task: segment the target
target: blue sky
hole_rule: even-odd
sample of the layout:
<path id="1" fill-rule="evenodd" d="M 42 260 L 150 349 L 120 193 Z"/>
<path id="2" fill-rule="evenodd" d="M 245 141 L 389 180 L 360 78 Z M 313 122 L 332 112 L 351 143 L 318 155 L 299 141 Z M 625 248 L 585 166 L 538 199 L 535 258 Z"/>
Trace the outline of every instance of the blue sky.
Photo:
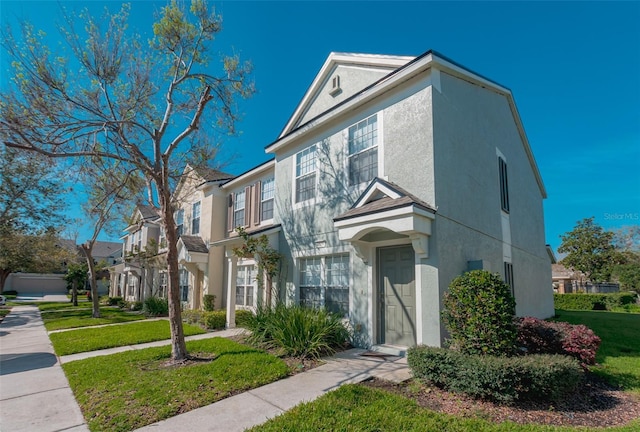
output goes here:
<path id="1" fill-rule="evenodd" d="M 512 90 L 530 142 L 549 195 L 545 203 L 546 238 L 555 250 L 560 243 L 559 235 L 572 229 L 576 221 L 592 216 L 605 228 L 640 224 L 640 2 L 333 2 L 275 2 L 226 1 L 213 3 L 224 18 L 224 31 L 216 41 L 216 49 L 224 53 L 236 53 L 253 63 L 257 94 L 241 104 L 243 119 L 239 126 L 243 133 L 226 144 L 227 155 L 237 155 L 226 169 L 233 174 L 240 173 L 268 159 L 263 148 L 276 138 L 331 51 L 408 55 L 418 55 L 432 49 Z M 0 4 L 2 24 L 15 24 L 21 18 L 27 18 L 53 36 L 57 13 L 57 2 L 3 0 Z M 165 2 L 133 1 L 131 26 L 143 33 L 150 34 L 153 15 Z M 119 8 L 120 2 L 61 1 L 66 7 Z M 5 82 L 6 62 L 2 62 L 1 84 Z M 81 230 L 80 241 L 89 235 Z"/>

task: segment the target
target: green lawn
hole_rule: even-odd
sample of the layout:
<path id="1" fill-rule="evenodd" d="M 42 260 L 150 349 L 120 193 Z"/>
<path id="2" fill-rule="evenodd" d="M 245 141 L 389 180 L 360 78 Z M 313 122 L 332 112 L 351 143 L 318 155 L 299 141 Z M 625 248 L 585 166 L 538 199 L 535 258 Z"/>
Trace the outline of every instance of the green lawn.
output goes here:
<path id="1" fill-rule="evenodd" d="M 72 302 L 40 302 L 36 304 L 41 312 L 53 310 L 71 309 L 72 308 L 81 309 L 90 308 L 92 307 L 92 303 L 86 300 L 78 300 L 78 306 L 74 306 Z"/>
<path id="2" fill-rule="evenodd" d="M 128 431 L 214 402 L 237 393 L 275 381 L 288 375 L 288 368 L 282 360 L 261 351 L 221 338 L 213 338 L 200 341 L 187 342 L 187 348 L 192 356 L 209 357 L 215 354 L 213 361 L 202 361 L 179 367 L 162 365 L 170 358 L 170 347 L 144 349 L 67 363 L 62 366 L 91 430 Z"/>
<path id="3" fill-rule="evenodd" d="M 489 432 L 516 432 L 577 431 L 584 432 L 597 429 L 561 427 L 534 425 L 521 425 L 509 422 L 497 424 L 478 418 L 463 418 L 436 412 L 418 406 L 413 400 L 381 390 L 350 384 L 328 393 L 313 402 L 302 404 L 262 425 L 249 429 L 254 432 L 353 431 L 431 431 L 446 432 L 450 431 Z M 624 427 L 605 429 L 614 432 L 631 432 L 639 430 L 640 421 Z"/>
<path id="4" fill-rule="evenodd" d="M 592 329 L 602 340 L 596 359 L 599 365 L 593 368 L 593 371 L 625 389 L 640 394 L 640 314 L 600 311 L 574 311 L 556 310 L 556 320 L 568 322 L 574 324 L 583 324 Z"/>
<path id="5" fill-rule="evenodd" d="M 162 320 L 160 321 L 149 321 L 98 328 L 87 328 L 49 334 L 49 337 L 53 345 L 56 354 L 60 356 L 84 352 L 143 343 L 161 340 L 170 339 L 169 321 Z M 201 327 L 184 324 L 184 336 L 206 333 Z"/>
<path id="6" fill-rule="evenodd" d="M 49 310 L 41 311 L 41 315 L 47 330 L 49 331 L 72 328 L 109 324 L 113 324 L 141 320 L 145 319 L 144 315 L 138 312 L 133 312 L 111 307 L 100 307 L 101 318 L 92 318 L 92 309 L 89 303 L 88 307 L 67 308 L 60 310 Z"/>

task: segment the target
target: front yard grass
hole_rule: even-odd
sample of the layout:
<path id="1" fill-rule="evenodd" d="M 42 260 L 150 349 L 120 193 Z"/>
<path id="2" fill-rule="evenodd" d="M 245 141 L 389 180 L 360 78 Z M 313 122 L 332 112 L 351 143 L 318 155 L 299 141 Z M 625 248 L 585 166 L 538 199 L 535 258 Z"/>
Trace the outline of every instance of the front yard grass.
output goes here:
<path id="1" fill-rule="evenodd" d="M 96 328 L 87 328 L 49 334 L 49 337 L 57 355 L 61 356 L 84 352 L 137 344 L 161 340 L 170 339 L 170 331 L 169 322 L 165 320 L 150 321 Z M 188 336 L 206 332 L 199 327 L 183 324 L 184 335 Z"/>
<path id="2" fill-rule="evenodd" d="M 599 311 L 574 311 L 556 310 L 556 320 L 568 322 L 572 324 L 583 324 L 592 329 L 602 340 L 596 359 L 598 365 L 592 368 L 595 373 L 603 377 L 613 384 L 618 385 L 624 389 L 640 394 L 640 314 Z"/>
<path id="3" fill-rule="evenodd" d="M 92 318 L 92 309 L 90 308 L 83 308 L 42 311 L 41 315 L 46 328 L 49 331 L 90 326 L 109 324 L 114 324 L 146 319 L 144 315 L 138 312 L 133 312 L 111 307 L 100 307 L 101 318 Z"/>
<path id="4" fill-rule="evenodd" d="M 82 309 L 91 308 L 93 304 L 89 301 L 84 299 L 78 301 L 78 306 L 74 306 L 72 302 L 40 302 L 36 304 L 41 312 L 53 310 L 72 309 L 70 308 Z"/>
<path id="5" fill-rule="evenodd" d="M 308 431 L 424 431 L 515 432 L 547 432 L 603 430 L 598 429 L 563 427 L 540 425 L 524 425 L 508 422 L 496 424 L 478 417 L 466 418 L 440 413 L 420 407 L 413 400 L 381 390 L 369 388 L 361 385 L 349 384 L 326 394 L 314 401 L 302 404 L 260 426 L 249 429 L 253 432 Z M 606 429 L 612 432 L 637 432 L 640 422 L 634 422 L 628 426 Z"/>
<path id="6" fill-rule="evenodd" d="M 170 346 L 131 351 L 67 363 L 63 366 L 71 387 L 91 430 L 128 431 L 180 414 L 247 390 L 275 381 L 288 375 L 288 368 L 282 360 L 259 350 L 222 338 L 214 338 L 187 342 L 187 348 L 191 356 L 201 358 L 184 365 L 168 367 L 167 362 L 170 358 Z M 205 360 L 213 357 L 212 361 Z"/>

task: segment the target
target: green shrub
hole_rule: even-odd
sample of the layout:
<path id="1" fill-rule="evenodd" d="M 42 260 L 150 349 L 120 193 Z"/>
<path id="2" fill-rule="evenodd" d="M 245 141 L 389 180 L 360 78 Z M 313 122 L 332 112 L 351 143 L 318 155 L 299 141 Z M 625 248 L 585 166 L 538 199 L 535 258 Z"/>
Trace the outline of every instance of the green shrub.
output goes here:
<path id="1" fill-rule="evenodd" d="M 484 399 L 510 404 L 520 399 L 528 399 L 540 401 L 558 401 L 575 390 L 582 380 L 583 372 L 577 361 L 566 356 L 532 355 L 517 357 L 499 357 L 487 355 L 469 355 L 448 349 L 421 346 L 408 349 L 408 364 L 416 378 L 430 382 L 440 387 L 454 392 L 463 393 L 475 398 Z"/>
<path id="2" fill-rule="evenodd" d="M 621 293 L 599 294 L 571 293 L 567 294 L 554 294 L 554 306 L 556 309 L 569 310 L 607 310 L 612 311 L 620 308 L 624 308 L 627 305 L 632 305 L 636 303 L 637 294 L 633 292 L 623 292 Z"/>
<path id="3" fill-rule="evenodd" d="M 143 307 L 143 303 L 140 301 L 132 301 L 127 303 L 127 308 L 131 310 L 132 311 L 141 311 Z"/>
<path id="4" fill-rule="evenodd" d="M 200 310 L 183 310 L 182 313 L 182 320 L 189 324 L 195 324 L 203 326 L 202 316 L 204 312 Z"/>
<path id="5" fill-rule="evenodd" d="M 204 327 L 208 329 L 215 330 L 224 329 L 226 326 L 226 311 L 206 311 L 202 313 L 201 323 Z"/>
<path id="6" fill-rule="evenodd" d="M 236 310 L 235 315 L 236 326 L 242 327 L 246 327 L 246 326 L 248 322 L 254 315 L 252 311 L 246 310 Z"/>
<path id="7" fill-rule="evenodd" d="M 476 270 L 463 274 L 452 281 L 449 287 L 449 292 L 444 295 L 444 308 L 441 316 L 450 333 L 451 347 L 467 354 L 507 355 L 514 353 L 517 331 L 514 323 L 515 309 L 515 301 L 510 291 L 510 287 L 503 282 L 499 275 L 480 270 Z"/>
<path id="8" fill-rule="evenodd" d="M 2 295 L 7 296 L 17 296 L 18 294 L 16 290 L 4 290 L 2 293 Z"/>
<path id="9" fill-rule="evenodd" d="M 106 303 L 110 306 L 117 306 L 123 309 L 126 305 L 126 303 L 122 297 L 109 297 Z"/>
<path id="10" fill-rule="evenodd" d="M 292 356 L 317 358 L 323 355 L 334 353 L 336 348 L 341 347 L 350 339 L 350 334 L 340 316 L 330 313 L 323 309 L 313 309 L 295 305 L 278 305 L 274 307 L 258 306 L 256 314 L 247 317 L 246 327 L 252 332 L 249 341 L 258 345 L 264 345 L 280 349 L 287 355 Z"/>
<path id="11" fill-rule="evenodd" d="M 215 310 L 215 301 L 216 297 L 215 295 L 205 294 L 203 297 L 203 306 L 205 311 L 211 311 Z"/>
<path id="12" fill-rule="evenodd" d="M 144 301 L 142 310 L 146 317 L 151 317 L 168 316 L 168 300 L 163 298 L 155 297 L 149 297 Z"/>

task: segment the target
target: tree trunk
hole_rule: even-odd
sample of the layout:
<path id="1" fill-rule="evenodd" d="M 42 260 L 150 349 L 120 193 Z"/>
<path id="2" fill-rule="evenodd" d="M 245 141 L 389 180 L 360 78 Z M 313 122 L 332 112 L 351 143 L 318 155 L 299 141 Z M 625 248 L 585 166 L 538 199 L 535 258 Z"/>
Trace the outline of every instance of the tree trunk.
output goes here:
<path id="1" fill-rule="evenodd" d="M 9 275 L 11 274 L 11 272 L 3 269 L 4 270 L 0 270 L 0 294 L 2 294 L 4 290 L 4 287 Z"/>
<path id="2" fill-rule="evenodd" d="M 72 283 L 72 300 L 73 306 L 78 306 L 77 295 L 77 280 L 74 279 Z"/>
<path id="3" fill-rule="evenodd" d="M 92 304 L 92 318 L 100 318 L 99 300 L 97 286 L 97 280 L 94 259 L 93 261 L 92 255 L 92 251 L 93 243 L 87 242 L 86 244 L 82 244 L 81 247 L 85 255 L 88 267 L 90 288 L 91 292 Z"/>
<path id="4" fill-rule="evenodd" d="M 173 361 L 180 361 L 186 359 L 188 355 L 185 342 L 181 314 L 181 308 L 179 286 L 178 257 L 177 246 L 178 238 L 170 200 L 170 195 L 168 190 L 159 190 L 158 193 L 160 199 L 161 215 L 166 232 L 167 246 L 167 266 L 169 319 L 171 336 L 172 358 Z"/>

